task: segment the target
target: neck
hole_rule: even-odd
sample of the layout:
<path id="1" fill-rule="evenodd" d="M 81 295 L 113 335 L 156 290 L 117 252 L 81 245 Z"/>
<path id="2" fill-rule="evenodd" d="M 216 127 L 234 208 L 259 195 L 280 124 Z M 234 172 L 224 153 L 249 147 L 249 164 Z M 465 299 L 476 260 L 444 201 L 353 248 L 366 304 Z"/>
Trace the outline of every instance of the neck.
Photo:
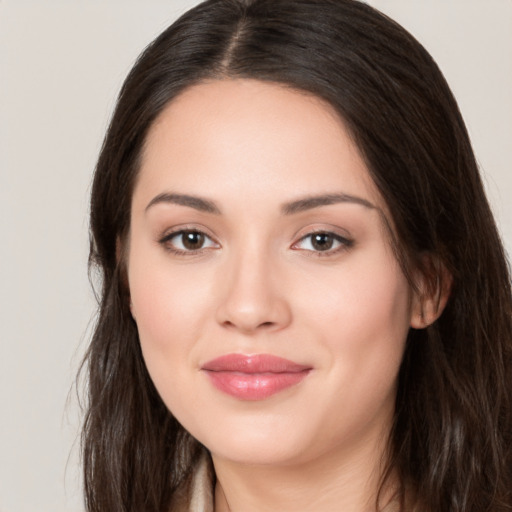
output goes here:
<path id="1" fill-rule="evenodd" d="M 331 451 L 316 458 L 279 465 L 257 465 L 235 462 L 212 455 L 217 477 L 217 484 L 215 492 L 215 512 L 295 512 L 299 509 L 303 512 L 331 512 L 336 509 L 346 512 L 375 512 L 385 458 L 386 444 L 381 436 L 370 441 L 366 438 L 364 443 L 348 448 Z M 395 481 L 392 477 L 381 493 L 379 510 L 387 510 L 393 495 Z"/>

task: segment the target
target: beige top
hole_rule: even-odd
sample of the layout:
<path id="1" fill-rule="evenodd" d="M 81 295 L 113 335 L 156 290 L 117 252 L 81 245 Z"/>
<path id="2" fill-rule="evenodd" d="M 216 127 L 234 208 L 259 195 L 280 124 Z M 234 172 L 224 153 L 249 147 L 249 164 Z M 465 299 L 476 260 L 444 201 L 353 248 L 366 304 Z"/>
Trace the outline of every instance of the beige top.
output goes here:
<path id="1" fill-rule="evenodd" d="M 210 458 L 204 453 L 195 470 L 191 480 L 178 491 L 173 497 L 170 510 L 173 512 L 214 512 L 214 484 L 215 480 L 213 467 Z"/>
<path id="2" fill-rule="evenodd" d="M 210 459 L 208 455 L 204 454 L 200 460 L 191 480 L 179 492 L 174 495 L 171 505 L 170 512 L 214 512 L 214 487 L 215 483 L 214 470 Z M 396 503 L 391 503 L 381 512 L 400 512 Z"/>

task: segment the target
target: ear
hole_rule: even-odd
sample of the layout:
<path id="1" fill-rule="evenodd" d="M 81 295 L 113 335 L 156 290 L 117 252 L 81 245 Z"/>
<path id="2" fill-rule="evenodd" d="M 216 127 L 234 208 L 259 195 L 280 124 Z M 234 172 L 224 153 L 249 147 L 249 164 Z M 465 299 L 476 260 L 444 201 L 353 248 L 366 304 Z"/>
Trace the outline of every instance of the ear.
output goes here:
<path id="1" fill-rule="evenodd" d="M 416 329 L 423 329 L 434 323 L 441 315 L 447 303 L 452 289 L 453 277 L 442 262 L 436 257 L 429 254 L 422 257 L 421 268 L 416 270 L 414 278 L 415 283 L 415 287 L 412 304 L 410 326 Z"/>

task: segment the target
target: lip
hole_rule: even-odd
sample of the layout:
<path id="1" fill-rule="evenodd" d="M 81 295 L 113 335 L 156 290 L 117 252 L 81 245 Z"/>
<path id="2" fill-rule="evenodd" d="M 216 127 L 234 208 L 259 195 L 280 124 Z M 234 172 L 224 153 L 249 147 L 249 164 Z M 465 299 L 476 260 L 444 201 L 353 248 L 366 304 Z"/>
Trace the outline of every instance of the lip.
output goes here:
<path id="1" fill-rule="evenodd" d="M 207 375 L 214 387 L 227 394 L 242 400 L 263 400 L 301 382 L 312 370 L 311 366 L 302 365 L 286 359 L 267 354 L 246 355 L 242 354 L 227 354 L 205 363 L 201 368 Z"/>

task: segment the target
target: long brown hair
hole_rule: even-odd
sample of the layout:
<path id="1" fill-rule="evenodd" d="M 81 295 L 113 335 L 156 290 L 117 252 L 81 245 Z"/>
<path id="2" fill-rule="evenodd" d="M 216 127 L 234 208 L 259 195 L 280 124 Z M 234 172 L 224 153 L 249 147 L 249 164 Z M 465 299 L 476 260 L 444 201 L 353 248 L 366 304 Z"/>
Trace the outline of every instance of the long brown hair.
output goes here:
<path id="1" fill-rule="evenodd" d="M 169 413 L 158 395 L 144 365 L 136 328 L 129 311 L 123 258 L 117 254 L 116 245 L 129 231 L 131 198 L 148 129 L 169 102 L 184 89 L 203 80 L 243 77 L 280 83 L 321 96 L 336 109 L 356 141 L 372 177 L 388 205 L 394 225 L 396 252 L 406 274 L 413 268 L 421 268 L 424 254 L 434 255 L 435 266 L 428 271 L 434 286 L 444 267 L 453 278 L 451 295 L 443 315 L 427 329 L 410 331 L 400 373 L 394 421 L 390 442 L 388 468 L 400 477 L 402 495 L 426 512 L 512 512 L 512 303 L 511 282 L 505 255 L 483 188 L 464 122 L 441 72 L 425 49 L 399 25 L 365 4 L 352 0 L 209 0 L 188 11 L 143 52 L 124 83 L 97 165 L 92 189 L 90 269 L 101 275 L 98 321 L 85 361 L 88 380 L 88 404 L 82 438 L 86 504 L 88 512 L 162 512 L 167 510 L 174 491 L 193 468 L 201 447 Z"/>

